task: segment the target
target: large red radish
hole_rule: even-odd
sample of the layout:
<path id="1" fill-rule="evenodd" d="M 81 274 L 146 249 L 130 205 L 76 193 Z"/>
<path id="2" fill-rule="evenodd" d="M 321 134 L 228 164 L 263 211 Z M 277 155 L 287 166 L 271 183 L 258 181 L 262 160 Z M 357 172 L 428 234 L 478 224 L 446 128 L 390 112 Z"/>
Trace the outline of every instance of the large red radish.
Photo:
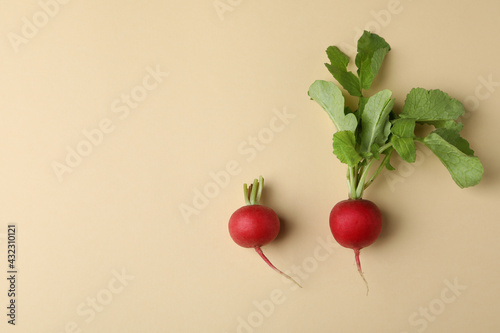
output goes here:
<path id="1" fill-rule="evenodd" d="M 334 206 L 330 214 L 330 226 L 333 236 L 340 245 L 354 250 L 357 268 L 367 287 L 368 293 L 368 285 L 362 271 L 359 257 L 361 249 L 370 245 L 375 242 L 381 232 L 382 224 L 382 215 L 379 209 L 373 202 L 363 199 L 350 199 L 341 201 Z"/>

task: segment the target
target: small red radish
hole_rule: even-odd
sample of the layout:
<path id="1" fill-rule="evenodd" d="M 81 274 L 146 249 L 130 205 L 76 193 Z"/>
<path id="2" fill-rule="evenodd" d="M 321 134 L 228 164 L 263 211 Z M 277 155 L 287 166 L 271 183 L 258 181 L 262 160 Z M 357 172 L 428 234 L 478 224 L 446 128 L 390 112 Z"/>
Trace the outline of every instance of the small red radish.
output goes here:
<path id="1" fill-rule="evenodd" d="M 234 212 L 230 218 L 228 227 L 230 235 L 236 244 L 246 248 L 254 248 L 261 257 L 270 267 L 296 284 L 301 287 L 296 281 L 273 265 L 264 254 L 261 249 L 261 246 L 268 244 L 276 238 L 280 229 L 280 222 L 276 213 L 270 208 L 259 204 L 264 184 L 264 179 L 260 175 L 259 180 L 255 179 L 253 184 L 249 188 L 244 183 L 244 190 L 245 200 L 247 205 L 240 208 Z"/>
<path id="2" fill-rule="evenodd" d="M 382 214 L 376 205 L 371 201 L 363 199 L 349 199 L 341 201 L 334 206 L 330 214 L 330 227 L 333 235 L 337 242 L 344 247 L 353 249 L 355 253 L 355 258 L 358 270 L 366 285 L 368 290 L 368 285 L 362 271 L 359 257 L 361 249 L 370 245 L 375 242 L 381 232 L 382 224 Z"/>

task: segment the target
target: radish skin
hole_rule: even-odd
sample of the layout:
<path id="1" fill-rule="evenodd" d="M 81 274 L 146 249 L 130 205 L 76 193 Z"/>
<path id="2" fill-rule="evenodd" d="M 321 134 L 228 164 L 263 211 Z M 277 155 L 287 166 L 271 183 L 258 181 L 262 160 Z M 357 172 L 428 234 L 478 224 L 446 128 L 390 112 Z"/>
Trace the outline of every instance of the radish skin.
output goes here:
<path id="1" fill-rule="evenodd" d="M 363 199 L 348 199 L 337 203 L 333 208 L 330 214 L 330 226 L 333 236 L 340 245 L 354 250 L 356 265 L 359 273 L 366 285 L 368 294 L 369 288 L 361 268 L 360 257 L 360 250 L 374 243 L 380 234 L 382 226 L 382 215 L 379 209 L 373 202 Z"/>
<path id="2" fill-rule="evenodd" d="M 228 227 L 230 236 L 236 244 L 246 248 L 254 248 L 259 255 L 271 268 L 297 285 L 302 288 L 301 285 L 292 278 L 274 266 L 264 254 L 261 247 L 273 241 L 278 235 L 280 228 L 280 224 L 279 217 L 271 208 L 258 204 L 262 193 L 264 179 L 260 176 L 259 180 L 254 180 L 254 182 L 249 188 L 244 183 L 244 192 L 246 205 L 236 210 L 230 217 Z"/>

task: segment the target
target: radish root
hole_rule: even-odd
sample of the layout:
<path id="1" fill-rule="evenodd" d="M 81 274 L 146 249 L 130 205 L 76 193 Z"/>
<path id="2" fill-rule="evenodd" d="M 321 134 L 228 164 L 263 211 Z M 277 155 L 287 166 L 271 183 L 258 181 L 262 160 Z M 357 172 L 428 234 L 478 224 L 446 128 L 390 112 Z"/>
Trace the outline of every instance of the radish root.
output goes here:
<path id="1" fill-rule="evenodd" d="M 296 281 L 291 277 L 280 270 L 274 266 L 264 254 L 260 247 L 261 246 L 255 246 L 255 249 L 256 251 L 267 264 L 274 270 L 294 283 L 301 288 L 303 287 Z"/>
<path id="2" fill-rule="evenodd" d="M 360 249 L 354 249 L 355 254 L 355 258 L 358 271 L 366 286 L 367 292 L 366 290 L 366 295 L 368 295 L 369 289 L 368 283 L 364 276 L 363 272 L 362 271 L 359 257 L 360 253 Z"/>

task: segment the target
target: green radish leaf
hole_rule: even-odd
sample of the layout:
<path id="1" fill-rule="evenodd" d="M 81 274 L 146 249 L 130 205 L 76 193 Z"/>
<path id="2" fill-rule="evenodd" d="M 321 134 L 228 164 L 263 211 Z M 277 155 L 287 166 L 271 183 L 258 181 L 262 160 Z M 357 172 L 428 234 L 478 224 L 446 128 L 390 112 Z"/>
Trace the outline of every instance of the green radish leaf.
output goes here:
<path id="1" fill-rule="evenodd" d="M 379 71 L 385 57 L 390 50 L 390 46 L 384 39 L 377 35 L 364 30 L 363 34 L 358 41 L 357 48 L 358 51 L 355 59 L 355 63 L 358 68 L 358 74 L 362 88 L 366 90 L 370 88 L 373 81 Z"/>
<path id="2" fill-rule="evenodd" d="M 456 131 L 451 129 L 441 128 L 440 128 L 432 132 L 437 134 L 442 137 L 446 141 L 454 146 L 462 152 L 467 155 L 472 156 L 474 155 L 474 151 L 470 148 L 468 141 L 461 137 L 457 130 Z"/>
<path id="3" fill-rule="evenodd" d="M 465 113 L 463 106 L 458 100 L 452 98 L 447 94 L 439 90 L 426 90 L 422 88 L 413 88 L 406 98 L 404 108 L 400 115 L 401 118 L 414 118 L 418 122 L 441 121 L 452 120 L 457 118 Z M 449 121 L 447 124 L 450 125 Z"/>
<path id="4" fill-rule="evenodd" d="M 337 46 L 331 46 L 327 48 L 326 52 L 331 64 L 325 63 L 325 65 L 330 72 L 333 76 L 342 86 L 350 95 L 360 97 L 361 95 L 360 85 L 358 77 L 353 73 L 347 70 L 347 66 L 349 62 L 349 57 L 342 52 Z"/>
<path id="5" fill-rule="evenodd" d="M 391 133 L 392 124 L 389 120 L 389 117 L 387 117 L 387 121 L 384 127 L 383 131 L 383 135 L 381 138 L 380 142 L 387 142 L 388 139 Z M 392 104 L 391 109 L 392 107 L 395 104 Z"/>
<path id="6" fill-rule="evenodd" d="M 368 153 L 372 151 L 371 147 L 375 143 L 380 146 L 384 145 L 387 139 L 388 134 L 387 125 L 389 118 L 389 114 L 394 104 L 394 99 L 391 99 L 392 93 L 390 90 L 384 90 L 372 96 L 371 96 L 364 107 L 363 113 L 361 118 L 360 149 L 360 153 Z"/>
<path id="7" fill-rule="evenodd" d="M 457 132 L 460 132 L 463 128 L 463 123 L 455 121 L 456 120 L 439 120 L 435 121 L 427 121 L 423 123 L 428 124 L 433 126 L 437 129 L 438 128 L 445 128 L 453 130 Z"/>
<path id="8" fill-rule="evenodd" d="M 415 119 L 409 118 L 400 118 L 393 121 L 393 125 L 390 131 L 394 134 L 404 138 L 413 138 L 414 136 L 415 124 Z"/>
<path id="9" fill-rule="evenodd" d="M 392 171 L 396 170 L 395 169 L 390 163 L 390 159 L 387 159 L 385 162 L 384 166 L 385 166 L 387 170 Z"/>
<path id="10" fill-rule="evenodd" d="M 346 164 L 350 166 L 356 166 L 360 162 L 362 158 L 356 150 L 356 142 L 354 133 L 350 131 L 344 130 L 335 133 L 333 137 L 333 152 L 338 158 L 341 162 Z"/>
<path id="11" fill-rule="evenodd" d="M 378 160 L 380 156 L 380 154 L 379 149 L 381 148 L 378 144 L 374 143 L 373 143 L 371 147 L 371 156 L 376 159 Z"/>
<path id="12" fill-rule="evenodd" d="M 339 88 L 332 82 L 317 80 L 310 87 L 308 92 L 309 96 L 319 104 L 328 114 L 335 125 L 338 131 L 342 131 L 346 130 L 354 133 L 358 122 L 356 116 L 352 113 L 345 114 L 344 103 L 344 98 Z"/>
<path id="13" fill-rule="evenodd" d="M 435 131 L 430 134 L 421 141 L 441 160 L 441 161 L 448 170 L 452 178 L 459 187 L 462 188 L 473 186 L 479 183 L 484 172 L 484 169 L 478 157 L 472 156 L 464 152 L 445 139 L 442 132 L 437 132 Z M 458 144 L 463 147 L 463 141 Z M 450 133 L 446 133 L 445 138 Z"/>
<path id="14" fill-rule="evenodd" d="M 368 101 L 369 98 L 363 97 L 359 97 L 358 105 L 358 109 L 357 113 L 358 119 L 361 119 L 363 112 L 365 106 Z"/>
<path id="15" fill-rule="evenodd" d="M 396 135 L 393 135 L 392 139 L 392 143 L 394 148 L 401 157 L 404 160 L 410 163 L 412 163 L 416 161 L 416 149 L 415 144 L 413 138 L 403 138 Z"/>
<path id="16" fill-rule="evenodd" d="M 391 155 L 394 150 L 394 148 L 392 147 L 390 147 L 384 151 L 384 154 L 385 156 L 381 163 L 380 167 L 384 167 L 389 170 L 392 171 L 396 169 L 390 164 Z"/>
<path id="17" fill-rule="evenodd" d="M 396 152 L 400 155 L 402 159 L 408 162 L 412 163 L 416 161 L 416 149 L 414 141 L 415 119 L 411 118 L 400 118 L 393 121 L 393 125 L 391 129 L 392 134 L 391 141 Z"/>

